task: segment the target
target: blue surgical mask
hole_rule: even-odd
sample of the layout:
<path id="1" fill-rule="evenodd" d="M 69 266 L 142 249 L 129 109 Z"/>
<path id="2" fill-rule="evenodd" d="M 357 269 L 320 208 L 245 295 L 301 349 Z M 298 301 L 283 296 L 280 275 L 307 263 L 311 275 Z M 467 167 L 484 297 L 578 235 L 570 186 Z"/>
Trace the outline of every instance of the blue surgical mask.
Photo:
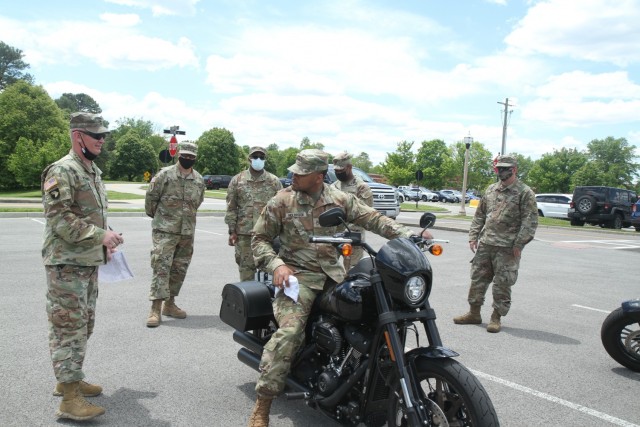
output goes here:
<path id="1" fill-rule="evenodd" d="M 251 166 L 254 170 L 259 171 L 263 170 L 265 161 L 264 159 L 254 158 L 252 158 L 251 161 Z"/>

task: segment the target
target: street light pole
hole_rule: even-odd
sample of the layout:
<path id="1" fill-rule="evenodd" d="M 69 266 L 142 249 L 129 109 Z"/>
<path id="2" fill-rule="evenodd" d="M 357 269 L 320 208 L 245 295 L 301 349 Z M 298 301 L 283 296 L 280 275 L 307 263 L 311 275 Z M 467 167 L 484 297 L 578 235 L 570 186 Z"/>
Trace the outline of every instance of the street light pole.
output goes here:
<path id="1" fill-rule="evenodd" d="M 464 137 L 465 149 L 465 156 L 464 167 L 462 188 L 461 207 L 458 215 L 462 215 L 466 216 L 465 206 L 466 202 L 465 201 L 466 197 L 467 185 L 468 165 L 469 157 L 469 152 L 470 146 L 473 141 L 473 139 L 470 134 L 466 137 Z"/>

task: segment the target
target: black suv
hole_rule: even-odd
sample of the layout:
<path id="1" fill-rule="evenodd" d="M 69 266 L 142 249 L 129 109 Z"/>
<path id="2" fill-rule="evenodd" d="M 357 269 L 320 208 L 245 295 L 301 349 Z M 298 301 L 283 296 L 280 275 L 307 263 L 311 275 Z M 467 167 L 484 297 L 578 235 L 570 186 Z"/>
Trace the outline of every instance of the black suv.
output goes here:
<path id="1" fill-rule="evenodd" d="M 637 194 L 630 190 L 601 186 L 579 186 L 574 189 L 572 201 L 569 208 L 568 216 L 573 226 L 582 226 L 586 223 L 603 227 L 619 229 L 631 226 L 631 220 L 632 206 L 638 199 Z"/>
<path id="2" fill-rule="evenodd" d="M 227 188 L 233 176 L 225 175 L 204 175 L 203 178 L 205 185 L 207 189 L 212 189 L 216 190 L 222 188 Z"/>

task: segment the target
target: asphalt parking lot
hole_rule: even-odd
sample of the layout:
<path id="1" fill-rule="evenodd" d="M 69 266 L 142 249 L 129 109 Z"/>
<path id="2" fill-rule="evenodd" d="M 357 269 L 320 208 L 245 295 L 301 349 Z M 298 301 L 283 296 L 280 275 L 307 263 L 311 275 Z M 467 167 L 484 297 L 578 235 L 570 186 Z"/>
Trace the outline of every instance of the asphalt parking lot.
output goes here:
<path id="1" fill-rule="evenodd" d="M 470 256 L 465 233 L 441 229 L 433 231 L 436 237 L 450 240 L 442 257 L 432 258 L 436 281 L 431 297 L 444 343 L 460 353 L 459 360 L 477 374 L 491 396 L 503 426 L 567 426 L 640 425 L 640 411 L 636 410 L 640 388 L 640 375 L 621 367 L 606 355 L 599 341 L 599 328 L 607 312 L 617 307 L 622 300 L 638 297 L 637 267 L 640 250 L 640 233 L 605 234 L 540 229 L 536 240 L 526 248 L 512 308 L 501 334 L 488 334 L 482 326 L 455 326 L 450 319 L 465 310 Z M 106 392 L 94 400 L 108 411 L 89 425 L 121 426 L 245 426 L 255 397 L 253 389 L 257 374 L 236 360 L 238 345 L 231 340 L 231 329 L 218 319 L 222 285 L 237 280 L 237 272 L 222 216 L 199 216 L 194 258 L 178 304 L 189 313 L 185 320 L 167 319 L 157 330 L 144 327 L 150 305 L 147 296 L 151 272 L 149 265 L 150 223 L 146 216 L 113 216 L 109 223 L 125 237 L 123 249 L 136 278 L 127 281 L 101 284 L 95 333 L 89 343 L 85 367 L 88 380 L 101 384 Z M 54 414 L 59 399 L 51 395 L 55 382 L 48 354 L 44 272 L 40 259 L 43 219 L 38 216 L 0 219 L 0 252 L 2 256 L 0 315 L 0 346 L 3 362 L 0 377 L 5 385 L 0 392 L 0 426 L 55 426 L 75 423 L 56 421 Z M 271 419 L 272 426 L 330 426 L 335 425 L 302 404 L 281 399 L 274 404 Z M 378 248 L 384 240 L 371 235 L 370 243 Z M 491 308 L 485 305 L 483 315 L 488 318 Z"/>

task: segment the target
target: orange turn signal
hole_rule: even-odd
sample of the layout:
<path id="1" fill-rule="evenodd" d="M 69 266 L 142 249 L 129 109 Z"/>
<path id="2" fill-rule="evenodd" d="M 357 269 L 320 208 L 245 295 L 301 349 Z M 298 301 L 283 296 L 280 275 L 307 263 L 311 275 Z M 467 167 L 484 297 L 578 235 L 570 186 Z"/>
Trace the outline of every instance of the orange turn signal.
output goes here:
<path id="1" fill-rule="evenodd" d="M 341 252 L 344 257 L 348 257 L 352 255 L 353 251 L 353 248 L 351 244 L 349 243 L 344 243 L 346 244 L 342 244 L 341 251 Z"/>
<path id="2" fill-rule="evenodd" d="M 429 250 L 430 253 L 435 256 L 440 256 L 443 252 L 443 248 L 441 245 L 437 244 L 431 246 Z"/>

